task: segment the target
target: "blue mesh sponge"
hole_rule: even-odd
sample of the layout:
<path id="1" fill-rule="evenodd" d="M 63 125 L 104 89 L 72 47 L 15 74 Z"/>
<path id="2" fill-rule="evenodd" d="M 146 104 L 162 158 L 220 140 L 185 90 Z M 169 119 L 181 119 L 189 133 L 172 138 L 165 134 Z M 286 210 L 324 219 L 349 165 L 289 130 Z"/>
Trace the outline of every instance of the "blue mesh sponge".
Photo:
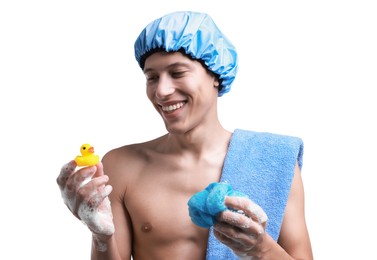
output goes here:
<path id="1" fill-rule="evenodd" d="M 223 211 L 230 209 L 225 206 L 224 201 L 226 196 L 231 196 L 246 197 L 248 196 L 241 192 L 233 190 L 229 184 L 219 182 L 215 182 L 207 186 L 207 188 L 193 195 L 188 202 L 189 210 L 189 214 L 193 223 L 201 227 L 208 228 L 215 224 L 216 222 L 217 215 Z"/>

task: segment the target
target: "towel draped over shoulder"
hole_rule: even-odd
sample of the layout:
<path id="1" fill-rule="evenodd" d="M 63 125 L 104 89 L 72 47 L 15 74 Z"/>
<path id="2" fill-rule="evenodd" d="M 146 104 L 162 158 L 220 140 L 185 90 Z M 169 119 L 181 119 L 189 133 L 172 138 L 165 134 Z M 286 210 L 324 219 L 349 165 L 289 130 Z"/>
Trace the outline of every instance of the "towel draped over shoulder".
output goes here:
<path id="1" fill-rule="evenodd" d="M 285 209 L 294 174 L 296 162 L 301 170 L 302 165 L 303 149 L 303 143 L 301 139 L 297 137 L 236 129 L 232 136 L 224 164 L 220 181 L 230 184 L 234 190 L 241 192 L 247 195 L 250 199 L 263 208 L 268 217 L 266 231 L 276 242 L 278 238 Z M 212 227 L 211 226 L 208 242 L 206 260 L 238 259 L 231 249 L 225 246 L 214 237 Z"/>

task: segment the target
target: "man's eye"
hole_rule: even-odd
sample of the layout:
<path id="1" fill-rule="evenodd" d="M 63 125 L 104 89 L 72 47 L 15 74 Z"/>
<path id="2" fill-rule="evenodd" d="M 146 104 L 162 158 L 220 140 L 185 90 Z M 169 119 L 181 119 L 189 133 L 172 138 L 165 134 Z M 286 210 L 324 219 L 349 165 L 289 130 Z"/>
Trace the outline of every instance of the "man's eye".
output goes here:
<path id="1" fill-rule="evenodd" d="M 186 71 L 179 71 L 171 73 L 172 77 L 175 78 L 179 78 L 184 76 L 185 72 Z"/>
<path id="2" fill-rule="evenodd" d="M 147 76 L 146 78 L 148 82 L 157 80 L 158 78 L 158 76 Z"/>

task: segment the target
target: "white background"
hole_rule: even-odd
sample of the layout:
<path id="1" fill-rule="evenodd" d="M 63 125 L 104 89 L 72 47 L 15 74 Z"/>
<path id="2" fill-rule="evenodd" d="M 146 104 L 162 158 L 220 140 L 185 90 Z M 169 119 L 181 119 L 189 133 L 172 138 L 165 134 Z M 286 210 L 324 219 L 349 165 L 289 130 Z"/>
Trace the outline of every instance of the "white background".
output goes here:
<path id="1" fill-rule="evenodd" d="M 9 255 L 6 259 L 90 259 L 90 233 L 82 223 L 73 217 L 63 203 L 55 181 L 61 166 L 78 154 L 80 145 L 85 142 L 92 143 L 100 155 L 117 146 L 151 139 L 165 132 L 162 122 L 145 95 L 145 79 L 133 56 L 133 44 L 138 34 L 147 23 L 171 11 L 184 10 L 203 11 L 209 13 L 238 49 L 240 58 L 238 75 L 230 92 L 219 99 L 220 121 L 230 130 L 241 128 L 299 136 L 305 141 L 303 174 L 306 196 L 306 213 L 315 259 L 377 259 L 375 235 L 377 216 L 374 210 L 377 196 L 375 176 L 377 172 L 376 104 L 377 70 L 377 7 L 370 1 L 189 1 L 91 1 L 16 1 L 5 0 L 0 2 L 0 82 L 1 222 L 1 255 Z"/>

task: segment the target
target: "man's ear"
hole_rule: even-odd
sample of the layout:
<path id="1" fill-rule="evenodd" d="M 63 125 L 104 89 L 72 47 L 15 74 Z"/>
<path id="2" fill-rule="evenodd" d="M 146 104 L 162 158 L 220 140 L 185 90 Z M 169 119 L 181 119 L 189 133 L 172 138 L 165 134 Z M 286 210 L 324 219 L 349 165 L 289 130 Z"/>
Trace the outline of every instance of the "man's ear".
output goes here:
<path id="1" fill-rule="evenodd" d="M 216 88 L 220 86 L 218 85 L 220 85 L 218 80 L 215 80 L 214 83 L 214 87 L 216 87 Z"/>

